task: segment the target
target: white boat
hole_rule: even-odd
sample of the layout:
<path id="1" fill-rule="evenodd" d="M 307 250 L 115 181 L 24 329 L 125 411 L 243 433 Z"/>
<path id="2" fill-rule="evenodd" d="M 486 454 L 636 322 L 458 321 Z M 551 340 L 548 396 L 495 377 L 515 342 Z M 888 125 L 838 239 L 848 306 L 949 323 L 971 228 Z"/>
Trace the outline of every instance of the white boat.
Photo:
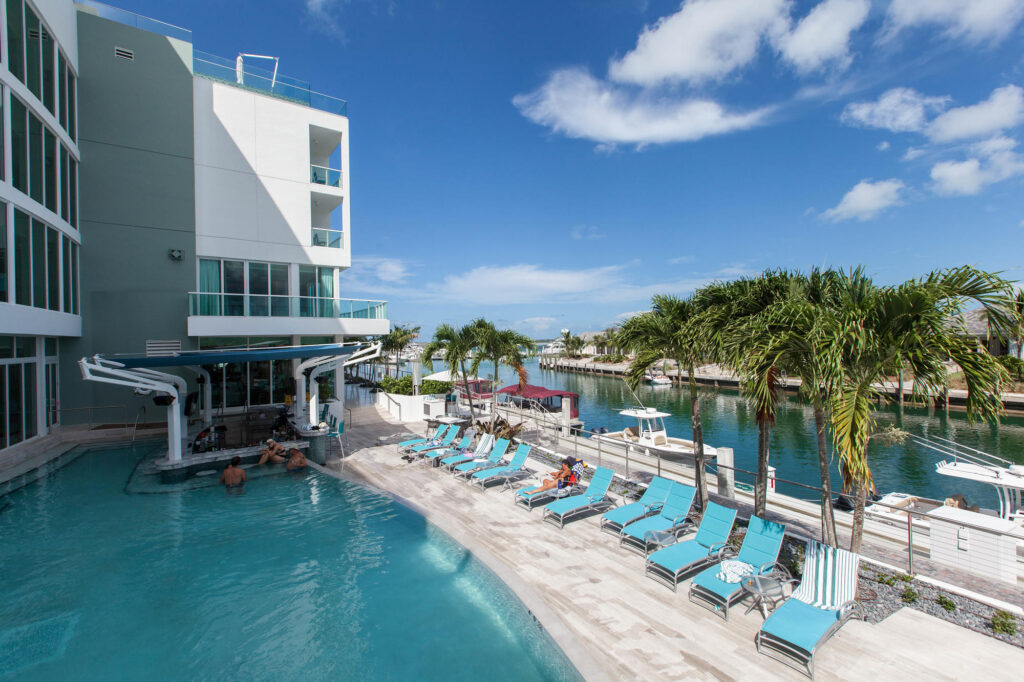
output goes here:
<path id="1" fill-rule="evenodd" d="M 952 460 L 943 460 L 936 464 L 936 472 L 942 475 L 989 484 L 996 488 L 999 500 L 998 517 L 1024 525 L 1024 466 L 979 450 L 958 444 L 953 441 L 938 437 L 926 438 L 912 435 L 914 442 L 947 456 Z"/>
<path id="2" fill-rule="evenodd" d="M 680 455 L 692 458 L 695 446 L 693 441 L 668 436 L 663 418 L 672 416 L 668 413 L 660 412 L 653 408 L 635 408 L 622 411 L 618 414 L 637 420 L 637 426 L 628 427 L 620 431 L 596 434 L 592 438 L 614 445 L 621 445 L 624 449 L 630 447 L 641 452 L 646 451 L 663 455 Z M 711 459 L 716 456 L 716 449 L 704 443 L 704 457 Z"/>
<path id="3" fill-rule="evenodd" d="M 652 385 L 672 385 L 672 380 L 668 377 L 663 375 L 654 376 L 651 380 Z"/>
<path id="4" fill-rule="evenodd" d="M 906 511 L 924 514 L 944 505 L 943 501 L 897 492 L 893 492 L 885 495 L 875 502 L 865 508 L 866 516 L 889 524 L 905 526 L 908 517 Z M 928 528 L 928 521 L 918 516 L 914 516 L 913 521 L 915 527 Z"/>

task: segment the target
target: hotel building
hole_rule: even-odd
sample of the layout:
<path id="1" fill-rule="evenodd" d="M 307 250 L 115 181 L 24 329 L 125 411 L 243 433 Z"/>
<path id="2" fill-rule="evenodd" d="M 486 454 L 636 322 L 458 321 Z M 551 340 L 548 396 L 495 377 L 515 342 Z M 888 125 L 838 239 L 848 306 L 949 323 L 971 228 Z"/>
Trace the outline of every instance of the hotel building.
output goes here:
<path id="1" fill-rule="evenodd" d="M 226 59 L 193 49 L 190 31 L 97 3 L 54 0 L 4 0 L 2 60 L 4 166 L 0 189 L 3 204 L 0 247 L 0 450 L 46 434 L 55 424 L 134 421 L 152 398 L 132 395 L 118 387 L 82 381 L 76 360 L 97 353 L 171 354 L 178 351 L 238 347 L 260 348 L 326 343 L 387 332 L 387 303 L 343 298 L 343 272 L 351 264 L 350 187 L 347 104 L 278 72 L 276 60 L 244 55 Z M 229 412 L 284 402 L 295 360 L 210 365 L 214 412 Z M 320 393 L 333 392 L 329 374 Z M 185 374 L 192 391 L 196 376 Z"/>

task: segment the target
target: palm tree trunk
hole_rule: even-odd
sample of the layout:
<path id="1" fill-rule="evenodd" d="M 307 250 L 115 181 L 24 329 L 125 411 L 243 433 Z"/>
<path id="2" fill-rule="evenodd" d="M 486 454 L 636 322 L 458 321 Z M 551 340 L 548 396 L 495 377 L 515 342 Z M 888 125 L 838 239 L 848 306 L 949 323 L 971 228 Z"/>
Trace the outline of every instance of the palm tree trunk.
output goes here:
<path id="1" fill-rule="evenodd" d="M 765 517 L 767 490 L 767 473 L 769 453 L 769 442 L 771 427 L 767 415 L 758 415 L 758 449 L 757 476 L 755 482 L 755 505 L 754 513 L 761 518 Z"/>
<path id="2" fill-rule="evenodd" d="M 471 422 L 475 423 L 475 416 L 474 405 L 472 397 L 472 392 L 469 387 L 468 377 L 466 373 L 465 362 L 463 359 L 460 363 L 463 379 L 467 393 L 467 399 L 468 399 L 471 416 Z"/>
<path id="3" fill-rule="evenodd" d="M 497 393 L 498 374 L 499 364 L 496 360 L 494 363 L 494 377 L 491 389 L 492 395 L 492 413 L 491 424 L 492 428 L 490 432 L 494 433 L 494 424 L 496 423 Z"/>
<path id="4" fill-rule="evenodd" d="M 708 496 L 703 438 L 699 399 L 697 388 L 694 376 L 694 368 L 692 363 L 689 367 L 689 382 L 692 425 L 695 459 L 695 480 L 697 491 L 697 498 L 698 504 L 702 510 L 707 508 Z M 677 370 L 681 372 L 682 364 L 677 358 Z"/>
<path id="5" fill-rule="evenodd" d="M 817 441 L 817 446 L 821 479 L 821 499 L 822 537 L 825 543 L 836 548 L 838 541 L 836 534 L 832 502 L 832 495 L 828 454 L 825 431 L 825 416 L 820 397 L 816 397 L 814 404 L 814 413 Z"/>
<path id="6" fill-rule="evenodd" d="M 855 481 L 854 498 L 853 520 L 850 544 L 850 551 L 856 553 L 860 552 L 862 542 L 865 517 L 865 509 L 868 490 L 868 486 L 866 481 Z M 867 449 L 869 444 L 865 443 L 864 450 L 862 454 L 866 463 L 868 454 Z"/>

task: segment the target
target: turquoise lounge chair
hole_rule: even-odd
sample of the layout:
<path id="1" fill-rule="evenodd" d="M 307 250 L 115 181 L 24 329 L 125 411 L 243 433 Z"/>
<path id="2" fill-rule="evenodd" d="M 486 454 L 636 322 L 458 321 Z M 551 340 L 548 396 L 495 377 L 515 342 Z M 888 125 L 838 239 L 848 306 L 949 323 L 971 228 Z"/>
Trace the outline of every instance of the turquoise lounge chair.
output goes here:
<path id="1" fill-rule="evenodd" d="M 483 490 L 487 484 L 496 481 L 502 481 L 506 486 L 515 480 L 529 476 L 533 474 L 523 468 L 530 452 L 531 446 L 525 443 L 520 443 L 509 464 L 505 466 L 481 470 L 474 473 L 467 479 L 471 484 L 479 484 Z"/>
<path id="2" fill-rule="evenodd" d="M 667 494 L 665 502 L 656 514 L 625 525 L 620 532 L 620 546 L 646 555 L 651 551 L 653 543 L 648 534 L 658 531 L 677 532 L 684 529 L 689 522 L 688 517 L 696 491 L 695 487 L 680 483 L 672 483 Z"/>
<path id="3" fill-rule="evenodd" d="M 490 434 L 484 434 L 479 440 L 475 449 L 472 453 L 466 452 L 462 452 L 451 454 L 441 459 L 440 464 L 445 467 L 451 468 L 455 465 L 481 458 L 486 457 L 491 450 L 494 444 L 494 437 Z"/>
<path id="4" fill-rule="evenodd" d="M 852 617 L 864 618 L 862 607 L 854 600 L 857 587 L 859 556 L 846 550 L 826 546 L 811 540 L 806 549 L 802 579 L 790 598 L 768 617 L 755 637 L 757 650 L 808 675 L 813 678 L 813 657 L 816 649 L 830 638 Z"/>
<path id="5" fill-rule="evenodd" d="M 444 424 L 439 424 L 432 434 L 424 438 L 417 438 L 408 440 L 398 443 L 397 447 L 400 450 L 406 449 L 419 444 L 439 439 L 444 433 L 448 426 Z"/>
<path id="6" fill-rule="evenodd" d="M 600 529 L 618 536 L 623 527 L 633 522 L 651 515 L 659 510 L 664 502 L 672 483 L 667 479 L 655 475 L 649 484 L 642 497 L 637 501 L 611 510 L 602 515 L 600 523 Z"/>
<path id="7" fill-rule="evenodd" d="M 453 465 L 451 469 L 453 476 L 463 476 L 467 477 L 476 472 L 497 467 L 505 455 L 509 444 L 509 440 L 504 438 L 499 438 L 495 443 L 494 447 L 487 459 L 481 460 L 475 460 Z"/>
<path id="8" fill-rule="evenodd" d="M 412 446 L 409 450 L 414 454 L 424 453 L 429 451 L 448 447 L 457 435 L 460 429 L 459 425 L 452 425 L 440 441 L 431 441 Z"/>
<path id="9" fill-rule="evenodd" d="M 606 509 L 615 504 L 608 494 L 608 490 L 615 474 L 610 468 L 598 467 L 595 471 L 585 491 L 581 494 L 557 500 L 547 505 L 542 516 L 543 520 L 557 524 L 561 530 L 565 522 L 572 517 L 596 510 Z"/>
<path id="10" fill-rule="evenodd" d="M 785 532 L 785 525 L 764 520 L 756 516 L 752 516 L 740 550 L 735 559 L 752 567 L 752 574 L 766 574 L 778 568 L 785 572 L 785 569 L 777 564 L 777 559 Z M 730 607 L 742 599 L 746 594 L 739 582 L 727 582 L 719 578 L 718 574 L 722 571 L 722 565 L 714 565 L 697 574 L 692 581 L 689 593 L 689 599 L 716 612 L 727 620 Z M 723 552 L 722 559 L 728 559 Z"/>
<path id="11" fill-rule="evenodd" d="M 709 501 L 705 510 L 696 534 L 692 539 L 665 547 L 652 552 L 646 560 L 645 575 L 667 585 L 676 591 L 678 584 L 683 577 L 720 560 L 718 556 L 729 538 L 737 511 Z"/>
<path id="12" fill-rule="evenodd" d="M 428 451 L 422 453 L 418 453 L 418 456 L 422 457 L 426 460 L 447 456 L 453 453 L 462 453 L 468 451 L 472 441 L 472 436 L 463 436 L 459 443 L 452 447 L 441 448 Z"/>

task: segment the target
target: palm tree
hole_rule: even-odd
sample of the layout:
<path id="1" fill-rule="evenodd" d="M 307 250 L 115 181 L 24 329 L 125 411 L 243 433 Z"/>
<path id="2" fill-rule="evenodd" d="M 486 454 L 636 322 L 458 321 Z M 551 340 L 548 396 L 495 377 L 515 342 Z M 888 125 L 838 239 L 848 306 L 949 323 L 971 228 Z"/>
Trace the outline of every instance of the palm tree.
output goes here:
<path id="1" fill-rule="evenodd" d="M 607 347 L 608 337 L 603 333 L 597 333 L 591 341 L 594 346 L 596 355 L 604 355 Z"/>
<path id="2" fill-rule="evenodd" d="M 425 347 L 422 354 L 422 362 L 427 369 L 433 372 L 433 355 L 442 350 L 444 354 L 444 361 L 452 379 L 461 373 L 463 381 L 468 382 L 469 376 L 466 371 L 466 363 L 472 356 L 474 348 L 478 345 L 479 340 L 478 329 L 474 324 L 465 325 L 457 329 L 448 324 L 441 324 L 436 328 L 433 338 Z M 471 416 L 471 420 L 475 421 L 475 413 L 472 395 L 467 383 L 467 391 Z"/>
<path id="3" fill-rule="evenodd" d="M 386 335 L 383 338 L 382 352 L 394 355 L 395 359 L 395 377 L 398 377 L 401 359 L 401 354 L 417 337 L 420 331 L 420 326 L 408 327 L 401 325 L 397 325 Z"/>
<path id="4" fill-rule="evenodd" d="M 531 338 L 511 329 L 497 330 L 493 324 L 481 318 L 473 322 L 480 351 L 475 357 L 473 366 L 474 371 L 484 359 L 493 363 L 492 410 L 492 430 L 497 416 L 498 371 L 501 364 L 507 365 L 515 371 L 518 377 L 520 387 L 525 387 L 528 377 L 524 364 L 526 357 L 533 354 L 535 350 L 535 342 Z"/>
<path id="5" fill-rule="evenodd" d="M 825 381 L 831 385 L 829 397 L 834 445 L 839 455 L 844 491 L 854 491 L 854 514 L 850 550 L 859 551 L 862 540 L 866 495 L 874 486 L 867 455 L 870 442 L 881 434 L 875 432 L 874 410 L 878 394 L 874 386 L 895 366 L 903 366 L 914 372 L 914 390 L 932 394 L 943 389 L 949 376 L 945 363 L 948 357 L 961 367 L 968 391 L 966 406 L 969 419 L 997 420 L 1002 410 L 1000 386 L 1007 373 L 997 359 L 967 334 L 961 317 L 969 301 L 983 305 L 994 329 L 1011 330 L 1019 319 L 1014 312 L 1010 284 L 995 275 L 966 266 L 932 273 L 921 279 L 910 280 L 898 286 L 863 291 L 863 296 L 851 297 L 843 308 L 817 326 L 824 342 L 833 348 L 824 365 Z"/>
<path id="6" fill-rule="evenodd" d="M 685 365 L 688 369 L 692 429 L 695 459 L 695 479 L 698 505 L 703 509 L 708 499 L 704 448 L 699 396 L 695 378 L 695 366 L 705 359 L 705 349 L 693 323 L 699 311 L 693 299 L 681 299 L 673 296 L 657 295 L 652 298 L 652 310 L 633 317 L 626 321 L 616 336 L 617 343 L 636 352 L 636 356 L 627 371 L 627 382 L 635 389 L 653 364 L 666 357 L 674 358 L 680 371 Z"/>

